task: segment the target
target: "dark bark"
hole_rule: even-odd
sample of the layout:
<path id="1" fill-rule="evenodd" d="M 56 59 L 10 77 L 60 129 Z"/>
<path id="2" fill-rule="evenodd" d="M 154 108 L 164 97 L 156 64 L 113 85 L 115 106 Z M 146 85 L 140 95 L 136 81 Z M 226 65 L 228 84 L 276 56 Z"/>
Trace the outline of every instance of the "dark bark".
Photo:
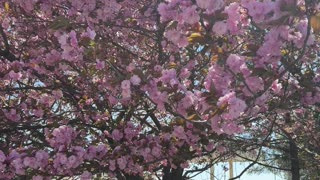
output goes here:
<path id="1" fill-rule="evenodd" d="M 116 175 L 117 179 L 120 180 L 143 180 L 143 177 L 141 177 L 138 175 L 134 176 L 136 175 L 132 175 L 124 174 L 119 171 L 116 173 Z"/>
<path id="2" fill-rule="evenodd" d="M 130 175 L 126 175 L 125 178 L 126 176 L 126 180 L 143 180 L 143 177 Z"/>
<path id="3" fill-rule="evenodd" d="M 185 179 L 183 177 L 183 169 L 181 168 L 174 169 L 167 167 L 166 166 L 163 170 L 164 176 L 163 175 L 163 180 L 181 180 Z"/>
<path id="4" fill-rule="evenodd" d="M 294 180 L 300 180 L 300 168 L 298 154 L 298 148 L 295 143 L 296 142 L 290 141 L 289 143 L 290 153 L 291 169 L 291 179 Z"/>

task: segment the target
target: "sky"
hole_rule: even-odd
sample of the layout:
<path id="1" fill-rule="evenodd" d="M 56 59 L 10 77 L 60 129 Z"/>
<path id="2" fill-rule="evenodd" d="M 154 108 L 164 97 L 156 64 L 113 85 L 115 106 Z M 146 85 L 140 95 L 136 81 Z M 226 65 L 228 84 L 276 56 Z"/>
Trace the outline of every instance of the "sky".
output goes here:
<path id="1" fill-rule="evenodd" d="M 285 180 L 284 175 L 282 174 L 262 173 L 260 174 L 252 174 L 244 173 L 239 180 Z M 219 164 L 215 165 L 215 179 L 213 180 L 228 180 L 229 178 L 229 172 L 228 170 L 226 171 L 223 170 L 223 166 L 227 167 L 228 169 L 228 163 L 217 163 Z M 250 164 L 247 162 L 234 162 L 233 166 L 234 170 L 234 177 L 240 174 L 245 167 Z M 210 175 L 209 171 L 210 170 L 206 171 L 193 178 L 193 180 L 210 180 Z"/>

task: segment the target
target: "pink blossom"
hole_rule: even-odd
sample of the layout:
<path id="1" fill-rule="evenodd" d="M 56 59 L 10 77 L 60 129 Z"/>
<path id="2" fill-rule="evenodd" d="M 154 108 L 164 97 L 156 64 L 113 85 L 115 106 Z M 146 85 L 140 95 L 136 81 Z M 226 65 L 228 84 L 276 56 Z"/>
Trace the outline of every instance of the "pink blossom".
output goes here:
<path id="1" fill-rule="evenodd" d="M 18 159 L 14 159 L 11 163 L 11 164 L 15 169 L 16 174 L 21 175 L 25 175 L 25 171 L 22 159 L 20 158 L 16 158 Z"/>
<path id="2" fill-rule="evenodd" d="M 227 59 L 227 61 L 226 62 L 232 72 L 233 71 L 235 73 L 239 73 L 240 71 L 240 67 L 245 63 L 244 58 L 235 54 L 231 54 Z"/>
<path id="3" fill-rule="evenodd" d="M 201 8 L 207 8 L 209 6 L 211 6 L 209 5 L 213 3 L 213 1 L 207 0 L 198 0 L 196 1 L 198 6 Z"/>
<path id="4" fill-rule="evenodd" d="M 194 24 L 198 22 L 199 22 L 200 18 L 200 17 L 196 10 L 197 7 L 195 5 L 190 7 L 189 7 L 185 9 L 184 10 L 182 14 L 182 17 L 185 22 L 190 24 Z"/>
<path id="5" fill-rule="evenodd" d="M 231 74 L 228 73 L 223 70 L 222 67 L 217 64 L 212 65 L 214 66 L 209 67 L 209 71 L 205 80 L 204 85 L 206 89 L 210 91 L 212 87 L 213 85 L 218 93 L 226 93 L 228 90 L 229 86 L 231 83 Z"/>
<path id="6" fill-rule="evenodd" d="M 235 96 L 235 92 L 230 92 L 221 97 L 220 97 L 217 104 L 219 107 L 225 104 L 228 104 L 228 111 L 223 113 L 221 116 L 222 116 L 222 118 L 231 120 L 234 119 L 238 118 L 241 114 L 242 113 L 243 113 L 247 106 L 245 102 L 244 101 L 240 99 Z"/>
<path id="7" fill-rule="evenodd" d="M 21 79 L 22 77 L 22 76 L 21 72 L 17 72 L 17 73 L 12 70 L 9 72 L 9 76 L 12 80 L 16 81 Z"/>
<path id="8" fill-rule="evenodd" d="M 16 109 L 10 109 L 10 112 L 7 112 L 5 109 L 4 113 L 7 118 L 12 121 L 16 122 L 21 120 L 21 116 L 17 113 Z"/>
<path id="9" fill-rule="evenodd" d="M 262 79 L 262 78 L 254 76 L 250 76 L 252 77 L 247 77 L 245 80 L 245 81 L 248 86 L 249 87 L 251 92 L 249 92 L 248 92 L 249 90 L 248 89 L 244 89 L 245 94 L 249 96 L 251 96 L 254 94 L 250 93 L 252 92 L 255 93 L 264 89 L 264 83 Z"/>
<path id="10" fill-rule="evenodd" d="M 58 153 L 53 161 L 53 167 L 57 169 L 58 171 L 63 172 L 64 170 L 64 168 L 68 161 L 68 159 L 66 155 L 61 153 Z"/>
<path id="11" fill-rule="evenodd" d="M 240 67 L 240 72 L 242 73 L 245 78 L 251 75 L 252 72 L 244 62 Z"/>
<path id="12" fill-rule="evenodd" d="M 85 154 L 86 153 L 84 148 L 80 146 L 73 146 L 72 149 L 73 153 L 79 157 L 79 158 L 83 158 L 83 157 Z"/>
<path id="13" fill-rule="evenodd" d="M 176 70 L 174 69 L 168 69 L 170 70 L 165 69 L 163 70 L 162 71 L 162 78 L 161 76 L 160 80 L 165 83 L 169 83 L 171 80 L 176 79 L 177 75 L 176 74 Z"/>
<path id="14" fill-rule="evenodd" d="M 88 147 L 90 148 L 87 149 L 87 153 L 85 155 L 85 159 L 92 160 L 96 157 L 97 151 L 96 146 L 92 146 L 94 145 Z"/>
<path id="15" fill-rule="evenodd" d="M 153 157 L 151 153 L 151 149 L 149 147 L 142 149 L 140 152 L 140 153 L 143 157 L 145 160 L 145 161 L 149 162 L 147 161 L 152 161 Z"/>
<path id="16" fill-rule="evenodd" d="M 32 157 L 25 157 L 23 160 L 23 162 L 24 166 L 29 167 L 33 169 L 36 169 L 38 167 L 36 162 L 36 158 Z"/>
<path id="17" fill-rule="evenodd" d="M 46 56 L 44 60 L 46 64 L 50 65 L 51 66 L 55 65 L 56 62 L 60 62 L 59 61 L 61 58 L 61 53 L 56 50 L 54 50 L 54 49 L 49 52 L 51 53 L 46 54 Z"/>
<path id="18" fill-rule="evenodd" d="M 78 47 L 78 41 L 76 35 L 76 33 L 73 29 L 69 34 L 70 38 L 70 43 L 72 47 Z"/>
<path id="19" fill-rule="evenodd" d="M 303 46 L 304 42 L 305 38 L 306 40 L 307 30 L 308 23 L 307 19 L 306 19 L 299 21 L 299 22 L 296 28 L 297 28 L 302 35 L 300 39 L 295 39 L 294 42 L 298 48 L 301 48 Z M 307 41 L 307 45 L 309 45 L 314 44 L 315 40 L 315 37 L 313 33 L 312 32 L 309 36 L 309 37 Z"/>
<path id="20" fill-rule="evenodd" d="M 166 38 L 171 41 L 176 45 L 181 48 L 186 47 L 188 45 L 188 41 L 186 36 L 182 35 L 181 32 L 180 32 L 176 30 L 170 30 L 166 32 L 165 35 Z"/>
<path id="21" fill-rule="evenodd" d="M 101 70 L 105 68 L 105 62 L 103 61 L 97 60 L 96 65 L 96 69 Z"/>
<path id="22" fill-rule="evenodd" d="M 175 126 L 174 128 L 173 135 L 178 138 L 181 139 L 186 139 L 187 137 L 185 133 L 184 128 L 181 126 Z"/>
<path id="23" fill-rule="evenodd" d="M 241 9 L 239 3 L 233 2 L 235 3 L 228 4 L 230 5 L 225 8 L 224 12 L 228 14 L 227 24 L 228 30 L 229 30 L 231 34 L 237 34 L 239 31 L 240 30 L 239 25 L 241 20 L 240 9 Z"/>
<path id="24" fill-rule="evenodd" d="M 130 72 L 134 72 L 132 71 L 136 68 L 134 63 L 130 63 L 126 68 L 127 71 Z"/>
<path id="25" fill-rule="evenodd" d="M 44 113 L 42 109 L 37 109 L 33 111 L 34 115 L 38 117 L 42 117 Z"/>
<path id="26" fill-rule="evenodd" d="M 43 177 L 39 175 L 35 176 L 34 177 L 33 175 L 32 180 L 43 180 Z"/>
<path id="27" fill-rule="evenodd" d="M 230 92 L 224 95 L 225 96 L 220 97 L 217 103 L 217 106 L 221 106 L 225 104 L 228 104 L 235 96 L 235 92 Z"/>
<path id="28" fill-rule="evenodd" d="M 54 98 L 48 94 L 42 94 L 44 95 L 40 96 L 39 101 L 38 99 L 39 103 L 40 103 L 48 107 L 52 105 L 51 104 L 54 102 Z"/>
<path id="29" fill-rule="evenodd" d="M 205 146 L 206 151 L 210 152 L 211 151 L 214 149 L 214 143 L 213 142 L 209 142 L 208 145 Z"/>
<path id="30" fill-rule="evenodd" d="M 223 8 L 224 4 L 224 0 L 198 0 L 196 1 L 198 6 L 203 9 L 206 9 L 206 13 L 211 14 L 220 9 Z"/>
<path id="31" fill-rule="evenodd" d="M 131 140 L 132 140 L 133 137 L 136 136 L 137 133 L 136 132 L 133 128 L 127 127 L 127 129 L 126 127 L 124 131 L 126 139 Z"/>
<path id="32" fill-rule="evenodd" d="M 156 65 L 155 67 L 154 65 L 154 71 L 161 72 L 162 71 L 162 67 L 160 65 Z"/>
<path id="33" fill-rule="evenodd" d="M 106 154 L 108 150 L 106 145 L 102 144 L 99 144 L 96 148 L 96 157 L 99 159 L 103 158 Z"/>
<path id="34" fill-rule="evenodd" d="M 115 171 L 116 167 L 116 163 L 115 160 L 109 160 L 109 168 L 111 171 Z"/>
<path id="35" fill-rule="evenodd" d="M 188 129 L 192 129 L 194 127 L 192 123 L 187 122 L 186 125 L 186 126 Z"/>
<path id="36" fill-rule="evenodd" d="M 90 172 L 86 171 L 85 171 L 81 174 L 80 179 L 83 180 L 88 180 L 92 178 L 92 174 Z"/>
<path id="37" fill-rule="evenodd" d="M 130 98 L 131 96 L 131 90 L 129 89 L 123 89 L 121 93 L 123 99 L 124 98 Z"/>
<path id="38" fill-rule="evenodd" d="M 272 28 L 264 38 L 265 42 L 265 43 L 258 49 L 257 54 L 261 56 L 281 56 L 281 51 L 280 53 L 281 47 L 283 43 L 279 38 L 282 32 L 282 29 L 280 28 L 273 28 L 273 30 Z"/>
<path id="39" fill-rule="evenodd" d="M 3 19 L 1 24 L 4 29 L 9 29 L 10 25 L 10 19 L 9 18 L 5 18 Z"/>
<path id="40" fill-rule="evenodd" d="M 162 162 L 161 160 L 161 165 L 165 166 L 165 168 L 168 164 L 168 161 L 167 160 L 163 160 Z"/>
<path id="41" fill-rule="evenodd" d="M 271 90 L 276 94 L 279 94 L 280 93 L 282 88 L 282 84 L 277 81 L 279 80 L 275 80 L 272 84 L 271 86 Z"/>
<path id="42" fill-rule="evenodd" d="M 88 36 L 91 40 L 95 40 L 94 39 L 96 35 L 96 33 L 93 29 L 92 31 L 88 26 L 87 30 Z"/>
<path id="43" fill-rule="evenodd" d="M 123 133 L 121 132 L 117 129 L 116 129 L 112 131 L 112 138 L 117 141 L 120 141 L 123 137 Z"/>
<path id="44" fill-rule="evenodd" d="M 150 98 L 157 104 L 157 108 L 161 111 L 165 111 L 164 103 L 168 101 L 168 96 L 167 92 L 166 92 L 152 91 L 154 92 L 150 92 Z"/>
<path id="45" fill-rule="evenodd" d="M 182 99 L 180 103 L 182 107 L 182 108 L 186 109 L 194 105 L 195 105 L 196 101 L 197 101 L 196 97 L 191 91 L 187 91 L 184 98 Z"/>
<path id="46" fill-rule="evenodd" d="M 74 129 L 71 127 L 64 125 L 57 128 L 55 128 L 52 133 L 53 137 L 48 139 L 48 141 L 52 147 L 59 148 L 61 148 L 70 144 L 71 144 L 73 139 L 75 139 L 76 135 L 77 135 Z"/>
<path id="47" fill-rule="evenodd" d="M 36 1 L 30 0 L 26 0 L 24 1 L 20 1 L 20 5 L 26 12 L 31 13 L 31 11 L 33 11 Z"/>
<path id="48" fill-rule="evenodd" d="M 223 129 L 222 131 L 221 126 L 222 121 L 221 123 L 222 120 L 220 116 L 214 116 L 214 117 L 210 119 L 211 127 L 213 131 L 219 135 L 223 133 Z"/>
<path id="49" fill-rule="evenodd" d="M 161 18 L 161 21 L 164 22 L 169 20 L 177 14 L 172 8 L 171 6 L 170 8 L 170 4 L 162 3 L 160 3 L 157 10 L 158 10 L 159 13 Z"/>
<path id="50" fill-rule="evenodd" d="M 260 108 L 263 108 L 264 107 L 266 102 L 267 102 L 267 100 L 271 98 L 271 96 L 269 92 L 268 91 L 266 92 L 256 99 L 255 104 L 260 106 Z"/>
<path id="51" fill-rule="evenodd" d="M 212 30 L 215 34 L 219 35 L 223 35 L 227 33 L 227 25 L 226 23 L 222 21 L 219 21 L 217 22 L 213 25 Z"/>
<path id="52" fill-rule="evenodd" d="M 85 3 L 84 1 L 72 1 L 72 6 L 77 9 L 83 8 L 83 7 Z"/>
<path id="53" fill-rule="evenodd" d="M 157 158 L 161 156 L 161 148 L 158 146 L 156 146 L 152 148 L 151 154 L 156 157 L 157 157 Z"/>
<path id="54" fill-rule="evenodd" d="M 81 163 L 81 159 L 80 161 L 76 156 L 72 155 L 69 157 L 68 158 L 68 162 L 66 164 L 67 167 L 70 168 L 75 168 Z"/>
<path id="55" fill-rule="evenodd" d="M 35 156 L 36 160 L 37 163 L 39 167 L 43 168 L 48 164 L 49 154 L 46 152 L 42 150 L 38 150 L 40 151 L 37 151 Z"/>
<path id="56" fill-rule="evenodd" d="M 138 77 L 140 76 L 134 75 L 130 78 L 131 83 L 134 85 L 139 85 L 141 81 L 142 80 Z"/>
<path id="57" fill-rule="evenodd" d="M 239 127 L 238 126 L 235 122 L 225 122 L 227 123 L 223 123 L 222 126 L 223 132 L 228 135 L 233 135 L 233 134 L 241 132 Z"/>
<path id="58" fill-rule="evenodd" d="M 4 153 L 2 153 L 4 152 L 0 150 L 0 163 L 3 163 L 6 159 L 6 157 Z"/>
<path id="59" fill-rule="evenodd" d="M 63 92 L 60 90 L 53 90 L 52 93 L 55 99 L 57 100 L 63 97 Z"/>
<path id="60" fill-rule="evenodd" d="M 250 138 L 241 145 L 252 149 L 252 140 L 264 138 L 273 122 L 279 128 L 290 131 L 287 138 L 301 137 L 311 151 L 318 149 L 316 140 L 320 134 L 315 129 L 314 112 L 320 102 L 320 69 L 317 61 L 319 48 L 314 32 L 309 33 L 307 15 L 317 15 L 320 5 L 311 1 L 309 6 L 302 0 L 242 0 L 238 1 L 212 0 L 163 0 L 159 2 L 151 1 L 95 0 L 11 0 L 0 9 L 3 32 L 2 52 L 0 67 L 1 81 L 0 86 L 1 114 L 3 129 L 1 133 L 7 142 L 0 145 L 0 179 L 14 179 L 26 174 L 29 179 L 46 179 L 72 177 L 85 180 L 95 178 L 95 174 L 105 172 L 108 179 L 115 179 L 120 175 L 144 178 L 145 174 L 164 176 L 166 172 L 160 168 L 189 168 L 195 157 L 202 158 L 212 151 L 223 158 L 228 151 L 225 140 L 244 136 Z M 270 108 L 270 101 L 286 102 L 287 96 L 290 107 L 298 107 L 302 109 Z M 212 61 L 209 57 L 217 44 L 225 50 L 219 54 L 219 62 Z M 186 116 L 196 114 L 198 119 L 183 123 L 171 121 L 175 117 Z M 281 119 L 287 112 L 291 115 L 295 125 L 288 129 Z M 201 33 L 206 40 L 189 43 L 188 36 L 195 32 Z M 275 112 L 280 120 L 267 121 Z M 286 96 L 282 96 L 284 86 L 286 86 Z M 36 21 L 30 22 L 30 17 L 35 17 Z M 109 68 L 110 63 L 118 69 Z M 289 50 L 285 54 L 280 50 Z"/>
<path id="61" fill-rule="evenodd" d="M 189 77 L 191 74 L 191 73 L 187 68 L 183 68 L 180 73 L 179 76 L 181 79 L 185 79 Z"/>
<path id="62" fill-rule="evenodd" d="M 217 146 L 217 151 L 221 153 L 228 151 L 227 150 L 225 146 L 221 145 Z"/>
<path id="63" fill-rule="evenodd" d="M 117 159 L 117 163 L 119 167 L 121 170 L 125 169 L 127 164 L 127 160 L 126 157 L 123 156 Z"/>
<path id="64" fill-rule="evenodd" d="M 121 87 L 123 90 L 127 90 L 130 89 L 130 81 L 128 80 L 124 80 L 123 82 L 122 80 Z"/>
<path id="65" fill-rule="evenodd" d="M 267 4 L 263 2 L 252 1 L 245 6 L 248 10 L 249 15 L 251 16 L 256 23 L 259 23 L 264 21 L 265 16 L 271 9 L 270 5 Z"/>
<path id="66" fill-rule="evenodd" d="M 62 47 L 64 47 L 67 43 L 67 34 L 65 33 L 61 35 L 62 34 L 57 33 L 54 35 L 56 35 L 61 46 Z"/>
<path id="67" fill-rule="evenodd" d="M 88 98 L 87 100 L 86 98 L 85 104 L 88 105 L 92 104 L 93 103 L 93 99 L 92 98 Z"/>

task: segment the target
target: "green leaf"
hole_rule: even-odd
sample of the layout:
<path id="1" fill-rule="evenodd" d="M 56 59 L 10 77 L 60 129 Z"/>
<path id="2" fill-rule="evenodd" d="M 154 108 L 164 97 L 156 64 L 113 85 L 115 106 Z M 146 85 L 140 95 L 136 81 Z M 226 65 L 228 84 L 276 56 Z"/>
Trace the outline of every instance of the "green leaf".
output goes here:
<path id="1" fill-rule="evenodd" d="M 62 16 L 57 17 L 54 21 L 53 19 L 53 21 L 50 25 L 49 28 L 52 29 L 57 30 L 62 29 L 66 29 L 71 26 L 71 25 L 70 21 L 66 18 Z"/>

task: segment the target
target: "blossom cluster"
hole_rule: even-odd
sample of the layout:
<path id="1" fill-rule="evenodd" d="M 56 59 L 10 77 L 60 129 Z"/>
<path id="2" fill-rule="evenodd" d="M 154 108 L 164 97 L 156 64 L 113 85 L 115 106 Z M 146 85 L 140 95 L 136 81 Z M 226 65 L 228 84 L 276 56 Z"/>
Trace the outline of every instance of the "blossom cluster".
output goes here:
<path id="1" fill-rule="evenodd" d="M 319 25 L 311 24 L 319 11 L 319 3 L 300 0 L 265 0 L 261 1 L 197 0 L 134 1 L 130 0 L 53 0 L 49 1 L 31 0 L 16 0 L 3 3 L 0 8 L 0 38 L 2 42 L 0 49 L 0 178 L 13 179 L 21 176 L 36 180 L 64 177 L 79 177 L 85 180 L 104 173 L 111 177 L 119 178 L 141 176 L 147 171 L 152 175 L 167 167 L 173 171 L 187 168 L 192 160 L 215 153 L 222 156 L 227 154 L 229 140 L 237 136 L 250 134 L 260 139 L 268 134 L 271 122 L 278 123 L 278 131 L 285 129 L 280 120 L 288 114 L 294 115 L 299 123 L 305 114 L 313 115 L 310 110 L 316 111 L 320 101 L 319 43 Z M 307 139 L 315 130 L 313 122 L 304 129 Z M 274 114 L 278 119 L 269 121 Z M 302 134 L 295 126 L 298 135 Z M 286 133 L 295 137 L 294 133 Z"/>

